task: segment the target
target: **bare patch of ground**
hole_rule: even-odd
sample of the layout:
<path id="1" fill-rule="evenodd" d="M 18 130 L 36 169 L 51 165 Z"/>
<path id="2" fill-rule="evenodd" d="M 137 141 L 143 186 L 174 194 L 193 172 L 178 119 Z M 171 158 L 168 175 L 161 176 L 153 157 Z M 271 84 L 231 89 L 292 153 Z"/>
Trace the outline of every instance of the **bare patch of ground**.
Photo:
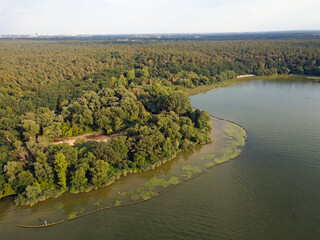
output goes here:
<path id="1" fill-rule="evenodd" d="M 241 78 L 250 77 L 256 76 L 252 74 L 247 74 L 245 75 L 238 75 L 237 78 Z"/>
<path id="2" fill-rule="evenodd" d="M 70 145 L 74 145 L 75 142 L 79 140 L 83 140 L 86 142 L 107 142 L 114 137 L 117 137 L 123 135 L 124 132 L 123 131 L 121 132 L 108 135 L 107 135 L 103 132 L 88 133 L 80 136 L 66 138 L 62 139 L 58 139 L 54 140 L 52 144 L 57 145 L 55 144 L 67 143 Z"/>

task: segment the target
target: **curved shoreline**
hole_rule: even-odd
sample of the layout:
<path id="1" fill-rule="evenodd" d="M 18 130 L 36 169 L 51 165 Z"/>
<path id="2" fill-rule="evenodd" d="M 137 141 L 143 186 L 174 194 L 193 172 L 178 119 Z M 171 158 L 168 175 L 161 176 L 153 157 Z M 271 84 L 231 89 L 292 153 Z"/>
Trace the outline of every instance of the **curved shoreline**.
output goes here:
<path id="1" fill-rule="evenodd" d="M 211 168 L 217 165 L 220 165 L 236 158 L 242 153 L 244 148 L 245 148 L 247 140 L 247 132 L 243 127 L 236 123 L 228 120 L 216 117 L 212 115 L 209 116 L 213 119 L 230 123 L 239 127 L 244 131 L 245 135 L 245 141 L 240 153 L 233 157 L 229 156 L 231 157 L 227 160 L 222 162 L 214 162 L 211 166 L 207 166 L 199 173 L 193 176 L 191 176 L 170 186 L 165 188 L 165 189 L 146 199 L 142 199 L 135 201 L 127 203 L 119 204 L 114 204 L 113 206 L 99 207 L 97 209 L 83 213 L 81 213 L 78 215 L 55 222 L 49 223 L 51 224 L 37 225 L 29 225 L 17 224 L 17 227 L 30 228 L 40 228 L 53 226 L 69 221 L 88 215 L 96 212 L 113 208 L 122 207 L 136 204 L 148 201 L 161 195 L 167 192 L 182 183 L 189 181 L 198 177 L 202 175 L 208 171 Z M 163 165 L 164 165 L 164 163 L 162 164 L 155 167 L 157 167 Z M 172 161 L 175 157 L 171 159 Z"/>
<path id="2" fill-rule="evenodd" d="M 230 120 L 228 120 L 214 116 L 210 114 L 209 115 L 210 117 L 223 121 L 225 121 L 236 125 L 244 130 L 246 134 L 246 140 L 247 138 L 247 133 L 246 129 L 239 124 Z"/>

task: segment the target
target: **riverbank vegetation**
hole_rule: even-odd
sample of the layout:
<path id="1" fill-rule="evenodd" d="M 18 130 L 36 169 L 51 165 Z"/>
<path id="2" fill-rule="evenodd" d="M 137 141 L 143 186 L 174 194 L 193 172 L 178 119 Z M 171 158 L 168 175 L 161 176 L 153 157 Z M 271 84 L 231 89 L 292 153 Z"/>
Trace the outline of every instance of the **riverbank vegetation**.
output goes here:
<path id="1" fill-rule="evenodd" d="M 0 139 L 0 198 L 17 193 L 16 204 L 21 205 L 32 205 L 41 200 L 58 196 L 65 191 L 82 192 L 110 184 L 121 175 L 131 172 L 147 170 L 172 158 L 178 151 L 191 149 L 195 144 L 205 144 L 211 141 L 209 134 L 210 130 L 209 117 L 205 111 L 192 110 L 185 90 L 206 85 L 221 85 L 241 74 L 267 75 L 292 73 L 320 75 L 319 39 L 313 40 L 255 40 L 212 42 L 143 42 L 116 44 L 100 41 L 0 41 Z M 114 138 L 108 142 L 93 143 L 77 142 L 72 146 L 65 144 L 51 145 L 53 139 L 76 136 L 90 131 L 103 131 L 107 134 L 123 131 L 125 135 Z"/>

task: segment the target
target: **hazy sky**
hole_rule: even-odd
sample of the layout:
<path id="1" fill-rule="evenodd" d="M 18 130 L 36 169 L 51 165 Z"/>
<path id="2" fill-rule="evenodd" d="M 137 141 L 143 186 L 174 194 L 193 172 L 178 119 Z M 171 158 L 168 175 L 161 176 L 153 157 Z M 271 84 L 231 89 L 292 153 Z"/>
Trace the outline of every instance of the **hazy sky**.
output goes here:
<path id="1" fill-rule="evenodd" d="M 320 0 L 0 0 L 0 34 L 30 34 L 34 33 L 43 34 L 114 34 L 137 33 L 186 33 L 231 32 L 284 30 L 320 30 Z"/>

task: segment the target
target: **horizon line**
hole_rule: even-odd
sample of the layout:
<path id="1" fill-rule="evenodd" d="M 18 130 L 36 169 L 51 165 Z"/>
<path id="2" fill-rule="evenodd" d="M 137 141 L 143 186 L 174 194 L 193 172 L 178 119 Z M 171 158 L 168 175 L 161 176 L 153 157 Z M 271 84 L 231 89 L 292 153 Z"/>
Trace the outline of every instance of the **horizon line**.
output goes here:
<path id="1" fill-rule="evenodd" d="M 68 33 L 62 34 L 64 33 L 52 34 L 48 33 L 44 34 L 33 33 L 15 34 L 0 34 L 0 36 L 38 36 L 68 36 L 72 37 L 77 36 L 81 37 L 96 36 L 127 36 L 148 35 L 200 35 L 212 35 L 217 34 L 215 35 L 228 34 L 253 34 L 274 33 L 289 33 L 310 32 L 319 32 L 320 34 L 320 29 L 318 30 L 277 30 L 255 31 L 250 31 L 232 32 L 234 31 L 228 32 L 184 32 L 180 33 L 176 32 L 169 33 L 171 32 L 153 33 L 100 33 L 102 34 L 96 33 L 91 34 L 87 33 L 69 34 Z"/>

